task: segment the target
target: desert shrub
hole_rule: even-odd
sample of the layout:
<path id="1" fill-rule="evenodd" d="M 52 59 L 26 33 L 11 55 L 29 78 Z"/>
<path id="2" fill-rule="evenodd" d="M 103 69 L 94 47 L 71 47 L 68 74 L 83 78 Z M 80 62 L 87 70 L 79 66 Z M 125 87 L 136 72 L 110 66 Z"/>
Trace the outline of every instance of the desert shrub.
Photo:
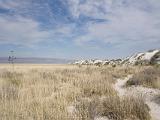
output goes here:
<path id="1" fill-rule="evenodd" d="M 150 120 L 149 108 L 148 107 L 141 98 L 127 97 L 122 98 L 122 99 L 117 96 L 109 96 L 99 99 L 98 98 L 91 100 L 85 99 L 81 99 L 76 105 L 76 112 L 75 112 L 77 120 L 92 120 L 97 116 L 107 117 L 108 119 L 115 120 L 133 119 L 134 120 Z"/>
<path id="2" fill-rule="evenodd" d="M 131 78 L 126 82 L 126 86 L 138 85 L 142 85 L 146 87 L 148 87 L 159 88 L 160 90 L 160 68 L 152 67 L 149 67 L 145 68 L 141 71 L 134 74 L 132 78 Z"/>
<path id="3" fill-rule="evenodd" d="M 99 101 L 98 100 L 94 100 L 90 101 L 89 99 L 84 99 L 86 98 L 82 99 L 76 103 L 75 108 L 75 116 L 74 114 L 75 118 L 73 119 L 78 120 L 93 120 L 95 117 L 97 113 L 97 106 L 99 105 Z"/>
<path id="4" fill-rule="evenodd" d="M 111 73 L 114 78 L 123 78 L 130 74 L 133 74 L 135 72 L 135 68 L 133 67 L 115 67 L 117 68 L 113 69 L 112 73 Z"/>
<path id="5" fill-rule="evenodd" d="M 150 119 L 149 110 L 147 106 L 142 99 L 138 98 L 131 97 L 127 97 L 120 99 L 121 98 L 114 96 L 109 97 L 111 98 L 107 98 L 102 101 L 101 110 L 103 112 L 101 112 L 103 116 L 107 116 L 110 119 L 120 120 L 129 119 L 134 119 L 132 118 L 139 120 L 137 119 L 142 120 L 148 120 Z"/>
<path id="6" fill-rule="evenodd" d="M 82 93 L 85 94 L 83 95 L 88 97 L 95 96 L 101 96 L 111 94 L 111 95 L 116 94 L 116 91 L 112 88 L 111 84 L 107 82 L 107 79 L 106 81 L 104 80 L 95 81 L 97 80 L 92 80 L 90 81 L 85 82 L 87 81 L 85 81 L 83 82 L 81 88 L 82 86 L 81 90 L 82 88 Z"/>

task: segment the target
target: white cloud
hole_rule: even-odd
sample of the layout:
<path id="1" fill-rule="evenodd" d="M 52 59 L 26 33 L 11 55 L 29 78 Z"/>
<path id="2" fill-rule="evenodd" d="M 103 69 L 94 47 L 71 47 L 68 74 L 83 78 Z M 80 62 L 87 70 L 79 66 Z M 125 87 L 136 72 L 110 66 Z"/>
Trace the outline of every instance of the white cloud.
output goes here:
<path id="1" fill-rule="evenodd" d="M 3 17 L 0 17 L 0 27 L 1 25 L 0 32 L 0 43 L 4 43 L 19 44 L 23 44 L 23 45 L 27 44 L 31 44 L 44 40 L 48 38 L 50 33 L 48 31 L 44 31 L 40 30 L 39 25 L 37 22 L 30 19 L 26 19 L 21 17 L 17 17 L 16 19 Z"/>
<path id="2" fill-rule="evenodd" d="M 79 18 L 80 15 L 83 15 L 91 17 L 102 17 L 108 8 L 104 7 L 109 4 L 109 5 L 113 2 L 110 0 L 86 0 L 86 1 L 81 3 L 81 0 L 67 0 L 69 7 L 69 9 L 71 13 L 74 16 L 72 17 Z M 102 11 L 103 9 L 103 13 Z"/>
<path id="3" fill-rule="evenodd" d="M 54 34 L 56 35 L 67 36 L 71 36 L 73 33 L 74 28 L 75 30 L 75 25 L 73 24 L 66 24 L 68 25 L 64 24 L 66 25 L 62 24 L 60 25 L 58 25 L 53 31 Z"/>
<path id="4" fill-rule="evenodd" d="M 40 25 L 38 22 L 31 19 L 29 19 L 21 17 L 12 17 L 0 16 L 0 44 L 10 44 L 25 45 L 30 46 L 36 43 L 43 41 L 52 40 L 56 41 L 59 38 L 70 35 L 72 32 L 72 27 L 69 25 L 60 25 L 59 27 L 49 30 L 45 30 L 41 29 Z"/>
<path id="5" fill-rule="evenodd" d="M 100 40 L 104 41 L 102 42 L 119 43 L 135 43 L 139 44 L 139 42 L 146 44 L 150 42 L 160 42 L 160 4 L 159 0 L 88 0 L 85 2 L 81 4 L 79 0 L 79 4 L 74 5 L 74 2 L 70 7 L 71 13 L 77 17 L 79 17 L 79 15 L 83 15 L 99 19 L 104 19 L 108 22 L 92 22 L 88 23 L 85 27 L 87 31 L 85 35 L 77 37 L 75 41 L 77 42 L 75 43 L 82 44 L 97 39 L 97 43 Z M 72 11 L 72 6 L 74 6 L 74 8 L 78 11 Z"/>
<path id="6" fill-rule="evenodd" d="M 19 2 L 12 1 L 8 0 L 1 0 L 0 3 L 0 7 L 6 9 L 12 9 L 17 7 L 20 6 Z"/>
<path id="7" fill-rule="evenodd" d="M 108 41 L 115 42 L 119 40 L 142 40 L 146 41 L 151 39 L 150 38 L 154 36 L 155 37 L 156 37 L 158 41 L 160 36 L 160 27 L 157 26 L 157 24 L 160 24 L 159 18 L 151 14 L 141 11 L 130 8 L 131 9 L 124 9 L 117 11 L 116 12 L 114 16 L 111 14 L 112 15 L 107 15 L 108 22 L 102 23 L 91 23 L 88 28 L 88 33 L 94 37 L 95 38 L 100 38 L 105 41 Z"/>
<path id="8" fill-rule="evenodd" d="M 9 11 L 7 12 L 13 15 L 17 15 L 25 17 L 36 20 L 40 20 L 44 19 L 43 20 L 48 22 L 49 23 L 55 23 L 54 12 L 48 2 L 44 1 L 34 0 L 35 1 L 31 0 L 1 0 L 0 3 L 0 8 L 7 10 Z"/>
<path id="9" fill-rule="evenodd" d="M 10 0 L 2 0 L 2 3 L 0 0 L 0 7 L 8 9 L 13 10 L 19 15 L 26 15 L 28 18 L 19 17 L 13 18 L 0 16 L 0 43 L 24 44 L 31 44 L 35 43 L 49 39 L 55 40 L 60 37 L 64 38 L 65 37 L 72 36 L 73 34 L 78 35 L 75 40 L 76 44 L 80 45 L 84 45 L 84 44 L 93 40 L 98 42 L 100 40 L 107 43 L 126 43 L 131 42 L 129 43 L 135 42 L 133 43 L 140 42 L 160 42 L 160 4 L 159 0 L 66 0 L 68 4 L 69 9 L 73 17 L 78 20 L 80 15 L 98 19 L 103 19 L 107 22 L 89 22 L 84 26 L 80 26 L 75 31 L 75 26 L 70 24 L 59 25 L 51 30 L 42 30 L 39 23 L 32 18 L 33 16 L 37 16 L 41 18 L 48 17 L 47 19 L 53 22 L 51 18 L 53 14 L 50 7 L 49 7 L 47 2 L 43 5 L 37 2 L 37 3 L 32 4 L 31 0 L 15 0 L 14 2 Z M 77 32 L 80 32 L 80 36 Z M 81 34 L 85 32 L 87 34 Z"/>
<path id="10" fill-rule="evenodd" d="M 91 17 L 102 18 L 106 16 L 106 14 L 111 13 L 118 9 L 127 8 L 133 7 L 133 8 L 142 10 L 149 9 L 160 9 L 160 4 L 159 0 L 66 0 L 69 6 L 70 11 L 73 16 L 78 18 L 81 15 L 85 15 Z M 82 1 L 84 2 L 81 2 Z"/>
<path id="11" fill-rule="evenodd" d="M 52 11 L 50 6 L 48 2 L 42 1 L 22 0 L 13 0 L 15 1 L 9 0 L 0 0 L 0 8 L 9 10 L 10 13 L 2 14 L 0 16 L 0 44 L 4 43 L 11 44 L 26 45 L 30 45 L 43 41 L 47 41 L 51 40 L 55 41 L 63 38 L 72 35 L 74 27 L 75 26 L 71 24 L 67 24 L 59 23 L 59 21 L 55 21 L 55 16 L 53 15 L 55 11 Z"/>

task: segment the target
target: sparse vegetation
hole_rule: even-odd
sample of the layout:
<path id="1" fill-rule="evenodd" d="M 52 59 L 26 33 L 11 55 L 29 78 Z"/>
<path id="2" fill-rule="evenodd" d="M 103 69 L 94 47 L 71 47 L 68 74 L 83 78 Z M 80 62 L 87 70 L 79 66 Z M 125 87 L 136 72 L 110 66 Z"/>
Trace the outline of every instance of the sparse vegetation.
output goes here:
<path id="1" fill-rule="evenodd" d="M 15 73 L 11 72 L 9 66 L 5 65 L 2 65 L 0 72 L 0 118 L 8 120 L 26 120 L 30 119 L 35 120 L 94 120 L 94 117 L 99 116 L 105 116 L 113 120 L 122 120 L 126 119 L 137 120 L 150 120 L 149 110 L 142 99 L 140 98 L 129 97 L 119 98 L 116 92 L 112 86 L 117 78 L 126 76 L 134 72 L 134 68 L 130 68 L 116 67 L 115 68 L 109 67 L 85 66 L 79 67 L 78 66 L 66 65 L 19 65 L 15 66 Z M 69 105 L 76 109 L 74 111 L 68 110 Z"/>
<path id="2" fill-rule="evenodd" d="M 93 100 L 84 99 L 79 102 L 78 103 L 76 106 L 76 112 L 79 117 L 79 115 L 83 116 L 83 120 L 92 120 L 96 117 L 94 116 L 106 116 L 108 119 L 113 120 L 123 120 L 127 119 L 136 120 L 150 120 L 149 109 L 147 105 L 145 104 L 141 98 L 135 98 L 130 96 L 130 97 L 119 98 L 119 97 L 115 95 L 116 96 L 105 96 L 105 97 L 100 99 L 96 98 L 92 99 Z M 81 118 L 80 120 L 82 120 Z"/>
<path id="3" fill-rule="evenodd" d="M 141 85 L 145 87 L 148 87 L 160 89 L 160 68 L 158 67 L 153 67 L 149 66 L 151 67 L 143 67 L 135 73 L 131 79 L 127 81 L 126 86 L 129 86 L 136 85 L 134 86 Z"/>

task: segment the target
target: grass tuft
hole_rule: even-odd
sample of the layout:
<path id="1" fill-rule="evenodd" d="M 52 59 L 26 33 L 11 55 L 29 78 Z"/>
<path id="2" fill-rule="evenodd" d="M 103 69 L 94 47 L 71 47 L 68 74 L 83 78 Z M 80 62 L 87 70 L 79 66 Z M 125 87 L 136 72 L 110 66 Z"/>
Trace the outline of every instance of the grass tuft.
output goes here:
<path id="1" fill-rule="evenodd" d="M 133 75 L 133 77 L 128 80 L 126 84 L 126 86 L 129 86 L 136 85 L 134 86 L 141 85 L 145 87 L 148 87 L 160 89 L 160 68 L 158 67 L 146 67 L 148 68 L 144 68 Z"/>

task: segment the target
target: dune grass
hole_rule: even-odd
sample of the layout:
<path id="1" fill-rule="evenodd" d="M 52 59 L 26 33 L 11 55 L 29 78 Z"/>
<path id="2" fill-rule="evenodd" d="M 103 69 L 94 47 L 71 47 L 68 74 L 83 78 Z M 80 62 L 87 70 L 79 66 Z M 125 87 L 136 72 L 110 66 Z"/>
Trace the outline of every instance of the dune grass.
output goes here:
<path id="1" fill-rule="evenodd" d="M 127 97 L 121 98 L 118 97 L 117 93 L 112 86 L 115 82 L 115 78 L 123 77 L 133 72 L 135 70 L 131 68 L 115 67 L 116 68 L 109 67 L 105 67 L 85 66 L 81 67 L 69 65 L 16 65 L 14 73 L 11 69 L 9 65 L 2 65 L 0 69 L 0 118 L 3 120 L 93 120 L 97 116 L 106 116 L 111 119 L 120 120 L 126 119 L 141 120 L 150 120 L 149 110 L 146 106 L 143 100 L 140 98 Z M 69 107 L 73 108 L 75 110 L 69 110 Z"/>
<path id="2" fill-rule="evenodd" d="M 143 67 L 137 70 L 137 71 L 130 80 L 127 81 L 126 86 L 129 86 L 136 85 L 134 86 L 141 85 L 145 87 L 155 88 L 160 89 L 160 67 L 150 66 L 148 67 Z"/>
<path id="3" fill-rule="evenodd" d="M 78 118 L 81 120 L 95 120 L 93 119 L 97 116 L 106 116 L 108 119 L 113 120 L 150 120 L 149 110 L 148 106 L 144 103 L 143 99 L 139 97 L 136 98 L 131 96 L 127 97 L 120 98 L 117 96 L 116 95 L 114 96 L 110 95 L 112 96 L 106 96 L 102 98 L 93 98 L 92 100 L 88 99 L 84 99 L 78 102 L 77 103 L 75 108 L 76 108 L 75 114 L 77 115 L 77 118 L 73 120 L 75 120 Z M 79 118 L 80 115 L 83 118 Z"/>

